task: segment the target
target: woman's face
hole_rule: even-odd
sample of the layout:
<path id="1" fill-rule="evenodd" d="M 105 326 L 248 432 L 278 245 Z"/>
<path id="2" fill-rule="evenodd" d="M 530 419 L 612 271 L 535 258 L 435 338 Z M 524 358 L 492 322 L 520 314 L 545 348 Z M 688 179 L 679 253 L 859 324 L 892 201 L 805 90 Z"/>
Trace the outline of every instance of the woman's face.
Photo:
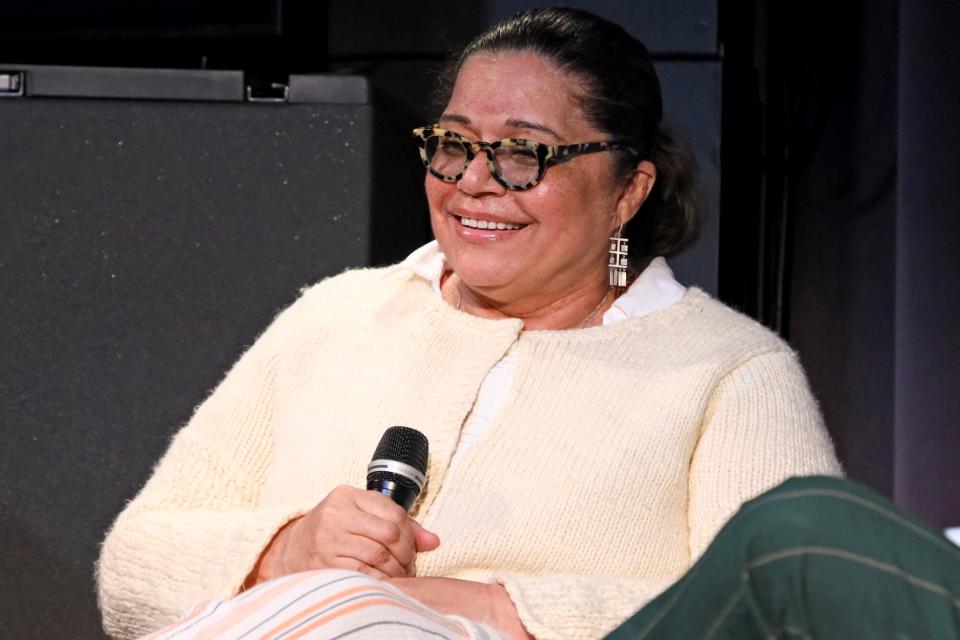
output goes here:
<path id="1" fill-rule="evenodd" d="M 457 183 L 446 183 L 427 173 L 426 188 L 434 234 L 452 270 L 469 287 L 495 300 L 510 302 L 527 298 L 550 302 L 578 290 L 594 291 L 605 285 L 608 237 L 631 214 L 620 202 L 624 187 L 614 178 L 612 153 L 602 152 L 577 157 L 568 162 L 550 167 L 541 183 L 528 191 L 509 191 L 496 182 L 487 168 L 487 154 L 479 153 Z M 586 120 L 576 100 L 580 89 L 577 78 L 561 71 L 535 53 L 475 54 L 463 64 L 439 125 L 472 140 L 492 141 L 502 138 L 522 138 L 553 145 L 600 141 L 610 139 Z M 478 228 L 477 223 L 502 223 L 520 227 L 503 229 Z"/>

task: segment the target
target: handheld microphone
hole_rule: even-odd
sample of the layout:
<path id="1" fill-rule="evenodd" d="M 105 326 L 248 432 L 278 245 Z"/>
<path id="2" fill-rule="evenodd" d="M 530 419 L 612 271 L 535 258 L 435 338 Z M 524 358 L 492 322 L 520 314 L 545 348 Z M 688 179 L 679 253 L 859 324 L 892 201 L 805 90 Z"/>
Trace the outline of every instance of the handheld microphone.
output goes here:
<path id="1" fill-rule="evenodd" d="M 392 426 L 385 431 L 368 466 L 367 489 L 376 491 L 387 496 L 406 510 L 409 511 L 424 486 L 429 447 L 427 437 L 418 430 L 403 426 Z"/>

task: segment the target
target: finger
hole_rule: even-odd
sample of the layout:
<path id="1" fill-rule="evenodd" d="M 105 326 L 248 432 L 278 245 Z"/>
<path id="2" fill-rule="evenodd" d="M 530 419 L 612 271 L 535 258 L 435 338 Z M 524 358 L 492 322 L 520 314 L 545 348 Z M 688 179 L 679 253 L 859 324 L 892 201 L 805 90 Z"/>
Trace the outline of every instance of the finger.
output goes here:
<path id="1" fill-rule="evenodd" d="M 383 505 L 377 500 L 368 500 L 356 505 L 360 512 L 357 517 L 352 519 L 353 523 L 352 532 L 372 538 L 390 549 L 401 563 L 408 567 L 413 561 L 417 548 L 414 530 L 409 519 L 403 509 L 387 500 L 397 511 Z M 366 492 L 385 499 L 382 495 Z M 359 514 L 365 514 L 366 519 Z"/>
<path id="2" fill-rule="evenodd" d="M 366 512 L 397 524 L 400 524 L 407 520 L 407 512 L 399 505 L 386 496 L 375 491 L 367 491 L 359 491 L 355 496 L 356 506 L 360 509 Z"/>
<path id="3" fill-rule="evenodd" d="M 400 526 L 364 512 L 360 511 L 348 523 L 347 532 L 354 535 L 368 540 L 386 551 L 409 573 L 409 569 L 415 557 L 416 549 L 412 528 L 405 522 Z"/>
<path id="4" fill-rule="evenodd" d="M 338 546 L 337 555 L 343 557 L 351 557 L 392 577 L 406 577 L 409 573 L 408 568 L 397 560 L 389 549 L 378 543 L 368 538 L 360 536 L 353 536 L 344 543 Z"/>
<path id="5" fill-rule="evenodd" d="M 440 543 L 440 539 L 438 535 L 428 530 L 415 521 L 411 521 L 411 525 L 414 535 L 416 552 L 431 551 L 439 547 Z"/>
<path id="6" fill-rule="evenodd" d="M 391 577 L 378 569 L 370 566 L 352 557 L 343 557 L 337 556 L 330 563 L 331 567 L 359 572 L 379 580 L 389 579 Z"/>

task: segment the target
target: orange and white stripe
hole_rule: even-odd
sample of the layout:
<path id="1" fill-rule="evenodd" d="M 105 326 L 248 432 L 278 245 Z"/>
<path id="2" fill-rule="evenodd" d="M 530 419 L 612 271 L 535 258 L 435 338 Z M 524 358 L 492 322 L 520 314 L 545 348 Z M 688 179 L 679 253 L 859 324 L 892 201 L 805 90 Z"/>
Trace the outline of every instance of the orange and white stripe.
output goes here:
<path id="1" fill-rule="evenodd" d="M 141 640 L 315 640 L 340 638 L 361 639 L 388 638 L 392 640 L 436 639 L 447 640 L 498 640 L 501 636 L 489 628 L 455 616 L 444 616 L 406 595 L 395 587 L 356 572 L 332 570 L 297 573 L 270 581 L 227 600 L 202 603 L 191 610 L 176 624 L 146 636 Z"/>

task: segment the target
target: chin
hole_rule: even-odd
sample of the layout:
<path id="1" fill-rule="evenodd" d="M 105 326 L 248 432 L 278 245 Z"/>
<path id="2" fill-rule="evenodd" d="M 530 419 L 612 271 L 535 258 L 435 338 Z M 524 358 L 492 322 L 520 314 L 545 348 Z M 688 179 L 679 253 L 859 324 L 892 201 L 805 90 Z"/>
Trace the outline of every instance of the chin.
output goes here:
<path id="1" fill-rule="evenodd" d="M 495 261 L 461 260 L 449 261 L 452 269 L 464 284 L 472 288 L 494 288 L 505 285 L 515 279 L 512 275 L 512 270 L 506 270 L 502 264 Z"/>

